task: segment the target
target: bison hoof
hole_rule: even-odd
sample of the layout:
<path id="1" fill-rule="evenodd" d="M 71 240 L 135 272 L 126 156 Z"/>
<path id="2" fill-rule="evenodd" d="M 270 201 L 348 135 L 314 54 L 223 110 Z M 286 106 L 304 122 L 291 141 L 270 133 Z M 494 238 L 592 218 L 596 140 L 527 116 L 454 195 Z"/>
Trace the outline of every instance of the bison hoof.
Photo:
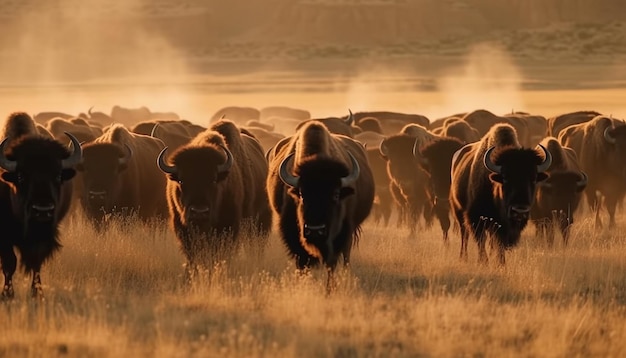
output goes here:
<path id="1" fill-rule="evenodd" d="M 43 289 L 42 291 L 41 287 L 33 287 L 31 290 L 31 297 L 34 299 L 44 300 Z"/>
<path id="2" fill-rule="evenodd" d="M 13 299 L 14 297 L 14 290 L 12 286 L 4 286 L 4 288 L 2 294 L 2 298 L 5 299 Z"/>

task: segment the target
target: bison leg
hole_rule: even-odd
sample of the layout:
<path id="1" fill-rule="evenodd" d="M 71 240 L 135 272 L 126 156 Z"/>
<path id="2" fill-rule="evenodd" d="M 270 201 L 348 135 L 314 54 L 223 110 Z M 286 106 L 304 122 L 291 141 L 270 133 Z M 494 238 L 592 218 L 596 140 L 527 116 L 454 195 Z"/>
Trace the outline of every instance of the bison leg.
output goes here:
<path id="1" fill-rule="evenodd" d="M 388 189 L 380 191 L 382 192 L 379 195 L 379 209 L 381 214 L 384 221 L 384 226 L 388 226 L 392 211 L 393 204 L 393 200 L 390 193 Z"/>
<path id="2" fill-rule="evenodd" d="M 486 236 L 484 232 L 480 232 L 476 237 L 478 244 L 478 249 L 479 253 L 478 262 L 485 265 L 488 263 L 488 256 L 486 252 Z"/>
<path id="3" fill-rule="evenodd" d="M 590 209 L 595 215 L 595 224 L 596 228 L 602 228 L 602 224 L 600 216 L 601 203 L 601 199 L 596 192 L 596 190 L 588 187 L 585 192 Z"/>
<path id="4" fill-rule="evenodd" d="M 614 195 L 605 196 L 604 203 L 609 215 L 609 227 L 610 229 L 615 228 L 616 221 L 615 220 L 615 214 L 618 200 L 618 196 Z"/>
<path id="5" fill-rule="evenodd" d="M 14 290 L 13 285 L 12 278 L 16 270 L 17 263 L 17 259 L 13 250 L 10 246 L 9 248 L 5 248 L 0 252 L 0 256 L 4 277 L 4 287 L 1 295 L 5 298 L 14 298 Z"/>
<path id="6" fill-rule="evenodd" d="M 435 205 L 434 209 L 442 230 L 444 243 L 447 246 L 449 243 L 448 236 L 448 232 L 451 224 L 449 216 L 449 207 L 447 203 L 443 204 L 439 203 Z"/>
<path id="7" fill-rule="evenodd" d="M 468 260 L 467 246 L 469 239 L 469 230 L 465 227 L 464 218 L 464 214 L 462 209 L 457 209 L 459 210 L 455 210 L 455 215 L 456 219 L 460 232 L 461 240 L 460 259 L 466 261 Z"/>
<path id="8" fill-rule="evenodd" d="M 498 247 L 498 262 L 500 267 L 505 266 L 505 249 L 503 245 L 499 244 Z"/>
<path id="9" fill-rule="evenodd" d="M 40 275 L 40 269 L 39 267 L 35 269 L 34 269 L 32 274 L 31 293 L 32 298 L 43 298 L 43 292 L 41 280 Z"/>

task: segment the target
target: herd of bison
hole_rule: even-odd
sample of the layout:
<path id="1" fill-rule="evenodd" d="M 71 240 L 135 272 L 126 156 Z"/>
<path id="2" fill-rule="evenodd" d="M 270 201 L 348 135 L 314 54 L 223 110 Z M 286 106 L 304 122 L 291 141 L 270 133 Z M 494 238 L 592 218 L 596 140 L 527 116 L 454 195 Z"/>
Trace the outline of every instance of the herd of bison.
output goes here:
<path id="1" fill-rule="evenodd" d="M 486 241 L 488 235 L 500 266 L 505 264 L 505 251 L 515 246 L 530 219 L 550 245 L 558 233 L 565 243 L 584 192 L 599 227 L 602 202 L 609 215 L 608 227 L 615 226 L 615 209 L 626 193 L 626 122 L 592 111 L 572 112 L 549 118 L 520 111 L 499 116 L 483 109 L 432 120 L 421 115 L 390 112 L 349 112 L 338 117 L 312 118 L 308 110 L 285 107 L 225 107 L 214 114 L 205 127 L 180 118 L 176 113 L 114 106 L 110 113 L 88 111 L 84 113 L 42 112 L 33 116 L 19 111 L 7 117 L 0 147 L 0 216 L 4 219 L 0 255 L 4 277 L 3 298 L 14 298 L 13 278 L 17 264 L 16 248 L 23 268 L 32 275 L 31 295 L 42 298 L 40 271 L 44 262 L 59 250 L 59 224 L 70 211 L 81 210 L 95 230 L 105 230 L 111 220 L 132 217 L 145 222 L 168 220 L 187 262 L 185 275 L 190 281 L 199 269 L 226 258 L 242 246 L 259 253 L 263 250 L 274 225 L 290 255 L 301 270 L 322 264 L 328 271 L 328 290 L 334 285 L 333 273 L 341 256 L 344 265 L 349 264 L 351 248 L 360 235 L 362 224 L 367 217 L 387 226 L 395 209 L 399 227 L 407 227 L 415 237 L 419 227 L 439 222 L 446 245 L 452 216 L 461 232 L 460 258 L 467 259 L 467 246 L 470 235 L 477 240 L 479 261 L 487 264 Z"/>

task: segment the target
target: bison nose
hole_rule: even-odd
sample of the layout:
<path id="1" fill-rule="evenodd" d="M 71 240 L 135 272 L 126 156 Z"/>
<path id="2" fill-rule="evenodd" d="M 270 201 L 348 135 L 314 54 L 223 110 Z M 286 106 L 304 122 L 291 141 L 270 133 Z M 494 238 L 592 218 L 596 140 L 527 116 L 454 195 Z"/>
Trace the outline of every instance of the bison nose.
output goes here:
<path id="1" fill-rule="evenodd" d="M 51 203 L 47 203 L 49 204 L 34 204 L 31 206 L 32 210 L 32 215 L 37 219 L 49 219 L 53 217 L 54 213 L 55 205 Z"/>
<path id="2" fill-rule="evenodd" d="M 518 214 L 526 214 L 530 212 L 530 206 L 526 205 L 515 205 L 511 207 L 511 209 L 512 211 Z"/>
<path id="3" fill-rule="evenodd" d="M 190 211 L 197 214 L 201 214 L 205 213 L 209 211 L 209 207 L 204 205 L 190 205 L 189 208 Z"/>
<path id="4" fill-rule="evenodd" d="M 104 200 L 104 199 L 106 195 L 106 191 L 89 191 L 89 199 L 94 200 Z"/>
<path id="5" fill-rule="evenodd" d="M 210 209 L 208 206 L 204 205 L 189 205 L 188 208 L 188 217 L 191 219 L 204 219 L 208 216 Z"/>
<path id="6" fill-rule="evenodd" d="M 312 240 L 321 239 L 325 239 L 328 233 L 328 231 L 326 225 L 322 224 L 323 225 L 309 225 L 305 224 L 304 226 L 303 235 L 306 239 Z"/>

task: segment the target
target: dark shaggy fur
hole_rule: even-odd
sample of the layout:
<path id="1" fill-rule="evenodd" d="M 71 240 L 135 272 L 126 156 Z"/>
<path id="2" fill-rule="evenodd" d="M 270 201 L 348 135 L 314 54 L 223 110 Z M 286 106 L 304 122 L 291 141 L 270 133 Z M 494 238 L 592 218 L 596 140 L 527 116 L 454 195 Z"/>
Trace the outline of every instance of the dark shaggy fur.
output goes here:
<path id="1" fill-rule="evenodd" d="M 72 194 L 72 188 L 69 182 L 76 172 L 72 168 L 62 169 L 62 160 L 68 157 L 70 153 L 67 148 L 57 141 L 50 138 L 39 136 L 33 120 L 26 113 L 15 113 L 10 116 L 6 123 L 4 133 L 10 135 L 11 142 L 4 152 L 8 159 L 18 162 L 15 172 L 2 171 L 0 186 L 0 215 L 3 227 L 0 243 L 0 258 L 5 279 L 3 296 L 10 298 L 14 295 L 12 280 L 17 264 L 14 248 L 19 252 L 23 269 L 32 274 L 31 292 L 34 297 L 42 295 L 40 272 L 43 264 L 50 259 L 61 247 L 58 226 L 65 216 L 69 208 Z M 51 206 L 44 219 L 40 218 L 39 213 L 35 207 Z"/>
<path id="2" fill-rule="evenodd" d="M 579 159 L 581 170 L 588 174 L 588 181 L 585 192 L 589 205 L 596 213 L 596 225 L 601 228 L 602 222 L 599 215 L 601 199 L 595 194 L 598 190 L 604 198 L 604 203 L 609 215 L 609 227 L 615 227 L 615 212 L 617 204 L 623 201 L 626 194 L 626 160 L 626 126 L 621 120 L 609 118 L 604 116 L 598 116 L 587 122 L 571 126 L 562 131 L 559 139 L 562 145 L 572 148 L 576 153 Z M 609 143 L 604 134 L 607 127 L 609 136 L 614 139 L 615 143 Z"/>
<path id="3" fill-rule="evenodd" d="M 176 169 L 176 174 L 168 174 L 167 195 L 171 222 L 182 250 L 188 262 L 188 274 L 192 274 L 199 265 L 210 265 L 214 260 L 228 257 L 240 242 L 240 233 L 246 220 L 251 223 L 254 230 L 251 245 L 258 249 L 264 249 L 272 222 L 272 216 L 264 183 L 268 168 L 262 149 L 255 139 L 241 134 L 239 129 L 232 121 L 217 121 L 211 128 L 199 134 L 188 144 L 180 148 L 172 155 L 171 162 Z M 219 145 L 225 146 L 231 151 L 233 158 L 233 166 L 226 172 L 218 172 L 218 167 L 226 162 L 227 155 Z"/>
<path id="4" fill-rule="evenodd" d="M 165 196 L 165 190 L 166 180 L 155 164 L 159 153 L 164 147 L 163 142 L 156 138 L 129 132 L 123 125 L 115 124 L 108 131 L 90 143 L 86 144 L 83 149 L 84 157 L 83 163 L 77 167 L 80 173 L 80 196 L 83 209 L 94 225 L 98 228 L 103 224 L 106 214 L 124 215 L 129 214 L 135 214 L 142 220 L 164 219 L 167 215 L 167 206 Z M 126 163 L 119 163 L 120 158 L 128 158 Z M 133 151 L 129 158 L 126 145 Z"/>
<path id="5" fill-rule="evenodd" d="M 505 250 L 513 247 L 518 243 L 521 232 L 526 226 L 528 219 L 527 213 L 521 214 L 513 210 L 529 210 L 534 200 L 536 183 L 547 178 L 546 173 L 537 173 L 537 166 L 545 160 L 535 149 L 520 148 L 516 138 L 512 136 L 515 132 L 511 125 L 501 124 L 493 127 L 481 141 L 464 147 L 452 164 L 451 191 L 450 195 L 451 205 L 460 228 L 462 238 L 461 257 L 467 259 L 467 240 L 472 232 L 479 245 L 479 261 L 487 262 L 485 247 L 486 235 L 490 233 L 497 246 L 500 265 L 505 263 Z M 482 161 L 489 147 L 495 144 L 496 148 L 490 159 L 497 165 L 503 166 L 500 174 L 492 173 Z"/>
<path id="6" fill-rule="evenodd" d="M 428 178 L 424 170 L 420 168 L 417 160 L 413 155 L 413 147 L 417 139 L 406 134 L 398 134 L 389 137 L 382 142 L 380 148 L 380 152 L 387 161 L 387 174 L 390 179 L 390 191 L 396 203 L 399 213 L 399 224 L 407 224 L 411 230 L 411 235 L 416 235 L 420 215 L 424 216 L 426 226 L 430 226 L 432 222 L 433 208 L 432 192 L 429 186 Z"/>
<path id="7" fill-rule="evenodd" d="M 374 198 L 374 182 L 364 149 L 359 143 L 347 137 L 332 134 L 320 123 L 312 121 L 302 127 L 298 133 L 277 147 L 269 156 L 271 160 L 267 184 L 271 205 L 275 213 L 279 215 L 279 227 L 282 240 L 299 269 L 317 265 L 321 260 L 329 269 L 329 282 L 340 255 L 344 256 L 344 264 L 348 264 L 352 245 L 360 230 L 360 226 L 369 214 Z M 282 182 L 279 176 L 280 164 L 290 153 L 294 153 L 293 160 L 286 168 L 293 175 L 299 176 L 298 187 L 291 187 Z M 346 187 L 342 187 L 340 179 L 352 172 L 348 151 L 352 154 L 360 165 L 360 175 L 355 182 Z M 307 235 L 306 231 L 307 225 L 323 225 L 326 233 L 318 235 Z"/>
<path id="8" fill-rule="evenodd" d="M 446 137 L 435 140 L 421 149 L 420 154 L 423 159 L 417 158 L 420 164 L 429 177 L 430 185 L 433 190 L 433 205 L 435 214 L 440 223 L 443 234 L 444 242 L 448 243 L 448 232 L 450 225 L 450 208 L 449 197 L 451 182 L 450 172 L 453 154 L 463 147 L 464 143 L 455 138 L 450 138 Z"/>

